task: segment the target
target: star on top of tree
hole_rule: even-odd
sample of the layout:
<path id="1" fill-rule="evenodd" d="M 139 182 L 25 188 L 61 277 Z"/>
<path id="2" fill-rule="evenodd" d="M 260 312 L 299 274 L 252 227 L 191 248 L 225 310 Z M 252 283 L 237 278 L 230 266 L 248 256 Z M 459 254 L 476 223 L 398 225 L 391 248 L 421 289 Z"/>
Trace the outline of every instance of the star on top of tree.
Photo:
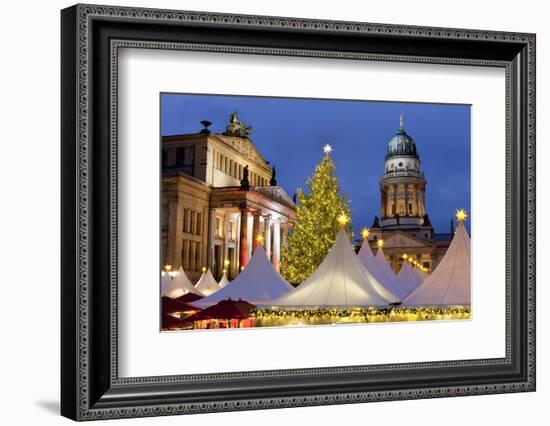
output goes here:
<path id="1" fill-rule="evenodd" d="M 323 152 L 326 154 L 330 154 L 332 151 L 332 146 L 330 144 L 326 144 L 323 148 Z"/>
<path id="2" fill-rule="evenodd" d="M 458 210 L 457 208 L 456 213 L 456 217 L 459 223 L 463 223 L 467 218 L 468 216 L 465 210 L 463 209 Z"/>

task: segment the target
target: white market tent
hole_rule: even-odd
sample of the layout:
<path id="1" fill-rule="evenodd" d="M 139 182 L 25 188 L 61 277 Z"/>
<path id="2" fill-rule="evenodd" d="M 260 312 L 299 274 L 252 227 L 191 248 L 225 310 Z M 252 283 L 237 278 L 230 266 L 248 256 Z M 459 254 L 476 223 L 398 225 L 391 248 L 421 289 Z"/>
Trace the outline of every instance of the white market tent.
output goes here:
<path id="1" fill-rule="evenodd" d="M 452 241 L 443 258 L 433 272 L 423 281 L 421 285 L 406 298 L 403 303 L 404 306 L 449 306 L 458 305 L 467 306 L 471 304 L 470 297 L 471 286 L 470 267 L 470 239 L 462 221 L 457 228 Z"/>
<path id="2" fill-rule="evenodd" d="M 390 303 L 397 301 L 397 297 L 383 287 L 361 264 L 353 250 L 343 227 L 339 231 L 335 241 L 329 252 L 321 264 L 309 278 L 292 291 L 284 296 L 271 302 L 272 306 L 312 307 L 347 306 L 386 306 Z"/>
<path id="3" fill-rule="evenodd" d="M 231 282 L 228 280 L 227 273 L 224 273 L 223 277 L 222 278 L 219 282 L 218 285 L 220 288 L 224 288 L 226 286 Z"/>
<path id="4" fill-rule="evenodd" d="M 408 261 L 404 261 L 402 266 L 398 275 L 398 279 L 407 290 L 407 294 L 409 294 L 421 284 L 423 280 L 423 278 L 420 274 L 418 269 L 412 267 Z"/>
<path id="5" fill-rule="evenodd" d="M 188 293 L 193 293 L 203 297 L 203 294 L 195 288 L 185 273 L 181 266 L 179 270 L 173 279 L 167 272 L 162 276 L 161 283 L 161 295 L 166 296 L 171 298 L 175 298 L 179 297 Z"/>
<path id="6" fill-rule="evenodd" d="M 269 261 L 263 247 L 259 244 L 245 269 L 232 281 L 230 285 L 226 286 L 214 294 L 194 302 L 192 304 L 202 307 L 213 305 L 222 300 L 228 299 L 237 300 L 241 299 L 252 304 L 264 304 L 289 292 L 293 287 L 280 276 L 275 270 Z"/>
<path id="7" fill-rule="evenodd" d="M 201 293 L 205 296 L 208 296 L 218 291 L 220 288 L 217 282 L 208 268 L 202 275 L 196 285 L 195 288 Z"/>
<path id="8" fill-rule="evenodd" d="M 375 279 L 383 285 L 387 290 L 393 294 L 400 300 L 407 296 L 413 289 L 401 282 L 391 269 L 386 260 L 382 248 L 379 248 L 376 256 L 374 256 L 370 247 L 368 240 L 364 240 L 357 256 L 364 268 L 373 275 Z"/>

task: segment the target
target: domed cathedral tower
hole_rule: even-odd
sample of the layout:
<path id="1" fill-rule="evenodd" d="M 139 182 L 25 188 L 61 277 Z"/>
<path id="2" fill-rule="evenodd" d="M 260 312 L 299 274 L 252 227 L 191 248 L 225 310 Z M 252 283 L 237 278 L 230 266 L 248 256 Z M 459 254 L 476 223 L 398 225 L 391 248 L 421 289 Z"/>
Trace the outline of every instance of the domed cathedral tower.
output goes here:
<path id="1" fill-rule="evenodd" d="M 396 229 L 407 230 L 418 229 L 424 224 L 426 215 L 425 198 L 426 181 L 420 167 L 420 160 L 415 142 L 412 137 L 407 134 L 404 127 L 404 118 L 401 113 L 400 120 L 400 126 L 398 131 L 388 144 L 385 159 L 385 166 L 384 173 L 380 181 L 381 199 L 381 227 L 386 230 Z M 426 238 L 425 233 L 417 236 Z M 432 231 L 428 230 L 430 235 L 426 236 L 430 238 Z"/>
<path id="2" fill-rule="evenodd" d="M 451 233 L 436 234 L 426 212 L 425 195 L 427 182 L 421 169 L 421 162 L 415 141 L 404 129 L 404 118 L 401 113 L 399 130 L 388 143 L 385 158 L 384 172 L 380 180 L 381 202 L 381 218 L 375 217 L 367 237 L 374 251 L 382 244 L 386 259 L 394 271 L 398 273 L 405 259 L 427 272 L 431 272 L 436 266 L 445 253 L 452 238 L 453 228 L 451 223 Z"/>

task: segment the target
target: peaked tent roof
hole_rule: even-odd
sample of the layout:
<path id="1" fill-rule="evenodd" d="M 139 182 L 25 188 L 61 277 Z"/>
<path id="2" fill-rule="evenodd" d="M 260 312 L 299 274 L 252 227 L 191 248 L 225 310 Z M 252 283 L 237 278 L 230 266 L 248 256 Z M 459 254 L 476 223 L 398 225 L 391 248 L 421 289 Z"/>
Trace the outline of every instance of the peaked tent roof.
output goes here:
<path id="1" fill-rule="evenodd" d="M 364 241 L 357 256 L 364 268 L 380 283 L 390 292 L 396 296 L 400 301 L 413 290 L 408 288 L 405 284 L 400 281 L 390 268 L 385 259 L 382 248 L 379 248 L 376 256 L 374 256 L 370 247 L 368 241 Z"/>
<path id="2" fill-rule="evenodd" d="M 219 281 L 218 285 L 220 288 L 224 288 L 226 286 L 231 282 L 228 280 L 227 273 L 224 273 L 222 279 Z"/>
<path id="3" fill-rule="evenodd" d="M 207 271 L 202 274 L 200 278 L 195 287 L 199 292 L 206 296 L 208 296 L 218 291 L 220 288 L 217 282 L 214 278 L 209 268 Z"/>
<path id="4" fill-rule="evenodd" d="M 421 284 L 423 280 L 422 276 L 418 273 L 419 271 L 411 266 L 409 262 L 405 261 L 402 266 L 398 275 L 399 280 L 407 290 L 407 294 L 409 294 Z"/>
<path id="5" fill-rule="evenodd" d="M 278 274 L 270 263 L 262 246 L 260 244 L 256 249 L 246 268 L 227 286 L 210 296 L 193 303 L 199 306 L 209 306 L 215 304 L 224 299 L 242 300 L 254 304 L 260 304 L 268 302 L 289 292 L 294 288 Z"/>
<path id="6" fill-rule="evenodd" d="M 307 306 L 385 306 L 398 299 L 381 285 L 362 265 L 358 259 L 343 228 L 341 228 L 334 243 L 329 252 L 321 264 L 309 278 L 291 292 L 280 298 L 271 302 L 272 306 L 292 306 L 296 307 Z"/>
<path id="7" fill-rule="evenodd" d="M 186 275 L 182 267 L 181 266 L 175 277 L 171 278 L 169 274 L 163 274 L 161 281 L 161 296 L 167 296 L 173 298 L 179 297 L 188 293 L 193 293 L 202 296 L 202 293 L 196 289 Z"/>
<path id="8" fill-rule="evenodd" d="M 463 224 L 464 223 L 460 223 L 456 230 L 455 234 L 447 251 L 437 267 L 422 283 L 419 287 L 410 294 L 404 301 L 403 305 L 408 306 L 439 306 L 462 305 L 470 305 L 471 278 L 470 275 L 470 239 Z"/>

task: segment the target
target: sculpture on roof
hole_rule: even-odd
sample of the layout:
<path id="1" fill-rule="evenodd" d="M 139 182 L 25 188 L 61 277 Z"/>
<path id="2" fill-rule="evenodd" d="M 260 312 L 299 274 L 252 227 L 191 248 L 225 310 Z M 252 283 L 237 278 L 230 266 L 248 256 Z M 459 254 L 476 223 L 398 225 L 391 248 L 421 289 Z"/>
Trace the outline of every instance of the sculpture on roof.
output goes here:
<path id="1" fill-rule="evenodd" d="M 226 130 L 225 134 L 233 136 L 242 137 L 249 137 L 252 132 L 252 128 L 241 121 L 240 121 L 238 117 L 237 112 L 233 112 L 230 116 L 229 124 L 226 126 Z"/>

